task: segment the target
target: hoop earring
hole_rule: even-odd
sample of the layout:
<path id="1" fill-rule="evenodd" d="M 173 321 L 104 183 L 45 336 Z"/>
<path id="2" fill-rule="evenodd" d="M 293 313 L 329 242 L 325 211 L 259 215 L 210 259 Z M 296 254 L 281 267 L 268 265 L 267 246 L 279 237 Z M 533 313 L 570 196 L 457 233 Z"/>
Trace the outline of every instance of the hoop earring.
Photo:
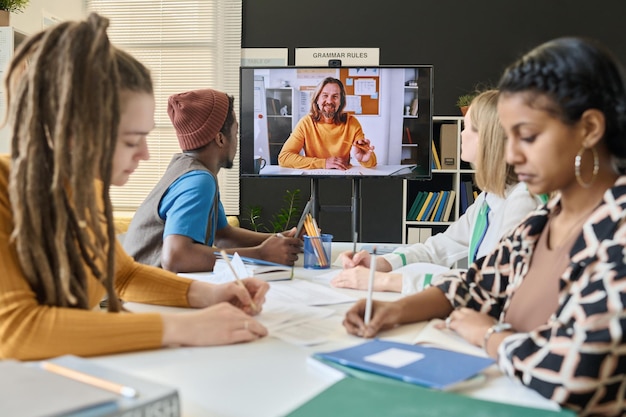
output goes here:
<path id="1" fill-rule="evenodd" d="M 594 161 L 592 177 L 590 182 L 586 183 L 582 179 L 580 171 L 582 156 L 588 148 L 586 148 L 583 146 L 578 152 L 575 158 L 575 174 L 577 182 L 584 188 L 590 188 L 594 181 L 599 171 L 599 158 L 597 152 L 594 147 L 589 148 L 592 152 Z"/>

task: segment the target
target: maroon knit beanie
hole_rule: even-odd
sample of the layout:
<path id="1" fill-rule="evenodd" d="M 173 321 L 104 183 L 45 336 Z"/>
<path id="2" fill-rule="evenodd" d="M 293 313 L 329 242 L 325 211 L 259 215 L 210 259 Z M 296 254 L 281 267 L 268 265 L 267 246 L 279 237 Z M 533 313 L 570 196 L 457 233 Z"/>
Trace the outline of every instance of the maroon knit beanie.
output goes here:
<path id="1" fill-rule="evenodd" d="M 210 89 L 202 89 L 171 95 L 168 100 L 168 114 L 176 131 L 180 146 L 183 151 L 196 149 L 206 145 L 215 139 L 226 121 L 229 105 L 229 97 L 224 93 Z"/>

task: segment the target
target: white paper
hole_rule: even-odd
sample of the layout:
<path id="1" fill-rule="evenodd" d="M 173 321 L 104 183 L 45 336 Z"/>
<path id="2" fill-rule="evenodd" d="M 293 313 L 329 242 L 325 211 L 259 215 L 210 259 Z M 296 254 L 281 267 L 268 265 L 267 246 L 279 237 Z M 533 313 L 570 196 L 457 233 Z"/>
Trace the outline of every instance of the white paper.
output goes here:
<path id="1" fill-rule="evenodd" d="M 262 313 L 255 317 L 255 318 L 268 329 L 271 333 L 276 330 L 287 327 L 314 320 L 321 320 L 334 314 L 334 310 L 322 307 L 307 306 L 296 304 L 290 304 L 273 301 L 264 304 Z"/>
<path id="2" fill-rule="evenodd" d="M 288 343 L 303 346 L 307 346 L 324 343 L 330 340 L 332 335 L 340 325 L 341 318 L 336 316 L 337 320 L 333 320 L 333 316 L 324 320 L 309 321 L 293 326 L 289 326 L 270 332 L 271 336 L 276 337 Z"/>
<path id="3" fill-rule="evenodd" d="M 423 354 L 418 352 L 414 352 L 396 348 L 391 348 L 363 357 L 365 361 L 397 369 L 418 361 L 424 358 Z"/>
<path id="4" fill-rule="evenodd" d="M 294 303 L 303 305 L 318 306 L 356 302 L 356 298 L 344 294 L 329 287 L 302 280 L 292 280 L 293 281 L 270 282 L 270 289 L 266 295 L 266 299 L 271 302 Z"/>
<path id="5" fill-rule="evenodd" d="M 346 98 L 346 105 L 344 110 L 347 111 L 351 111 L 356 113 L 357 114 L 361 114 L 362 110 L 361 97 L 356 95 L 347 95 Z"/>
<path id="6" fill-rule="evenodd" d="M 376 80 L 371 78 L 360 78 L 355 80 L 354 85 L 354 95 L 365 95 L 369 96 L 373 95 L 377 93 L 376 88 Z"/>

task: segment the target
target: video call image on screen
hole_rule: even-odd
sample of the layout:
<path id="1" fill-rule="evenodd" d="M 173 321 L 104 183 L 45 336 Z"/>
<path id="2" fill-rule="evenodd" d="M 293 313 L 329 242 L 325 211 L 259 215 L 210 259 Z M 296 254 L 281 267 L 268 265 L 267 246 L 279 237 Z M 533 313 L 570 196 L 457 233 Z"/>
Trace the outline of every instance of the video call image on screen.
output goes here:
<path id="1" fill-rule="evenodd" d="M 309 67 L 242 67 L 240 77 L 240 163 L 242 176 L 280 176 L 301 175 L 324 176 L 342 175 L 349 176 L 370 176 L 402 175 L 418 178 L 429 178 L 431 173 L 432 101 L 432 66 L 426 65 L 410 66 L 347 67 L 333 68 Z M 280 166 L 278 157 L 285 142 L 290 136 L 300 119 L 308 117 L 311 109 L 311 100 L 318 85 L 328 77 L 336 78 L 343 84 L 346 96 L 344 112 L 351 114 L 358 120 L 365 136 L 374 148 L 377 162 L 376 167 L 364 168 L 356 159 L 354 155 L 356 148 L 352 147 L 349 164 L 353 167 L 345 171 L 337 169 L 297 169 Z"/>

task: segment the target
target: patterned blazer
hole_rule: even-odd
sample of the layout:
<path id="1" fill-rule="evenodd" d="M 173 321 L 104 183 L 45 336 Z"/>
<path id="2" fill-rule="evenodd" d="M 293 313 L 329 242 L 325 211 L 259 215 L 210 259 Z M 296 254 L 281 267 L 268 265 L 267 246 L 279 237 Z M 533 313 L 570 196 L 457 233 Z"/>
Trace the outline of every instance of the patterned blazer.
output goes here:
<path id="1" fill-rule="evenodd" d="M 518 379 L 524 384 L 550 399 L 583 415 L 626 415 L 625 393 L 626 385 L 626 176 L 622 176 L 604 195 L 602 202 L 586 221 L 570 253 L 569 265 L 559 279 L 558 307 L 546 323 L 527 333 L 517 333 L 506 338 L 498 349 L 498 365 L 503 372 Z M 444 292 L 454 308 L 468 307 L 502 320 L 508 308 L 513 294 L 525 278 L 534 249 L 551 213 L 558 208 L 560 201 L 557 197 L 546 205 L 528 215 L 524 221 L 502 240 L 492 253 L 473 264 L 467 272 L 451 271 L 436 285 Z"/>

